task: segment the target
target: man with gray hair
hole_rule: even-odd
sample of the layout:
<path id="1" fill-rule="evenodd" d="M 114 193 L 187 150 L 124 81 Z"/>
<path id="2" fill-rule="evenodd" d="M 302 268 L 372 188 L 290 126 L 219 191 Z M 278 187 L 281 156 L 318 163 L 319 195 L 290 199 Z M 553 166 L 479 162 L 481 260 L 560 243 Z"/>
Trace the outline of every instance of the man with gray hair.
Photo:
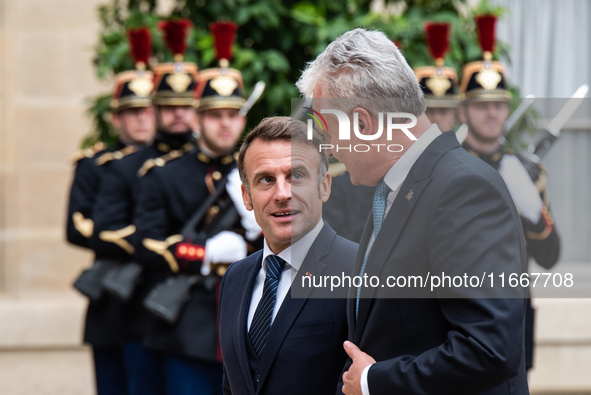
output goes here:
<path id="1" fill-rule="evenodd" d="M 325 115 L 326 127 L 321 130 L 327 139 L 323 149 L 344 163 L 354 184 L 377 185 L 372 212 L 364 230 L 353 274 L 361 278 L 378 279 L 379 283 L 363 284 L 350 289 L 348 308 L 349 340 L 343 345 L 349 357 L 342 378 L 343 394 L 528 394 L 524 360 L 524 289 L 514 289 L 508 292 L 490 284 L 481 292 L 468 287 L 433 287 L 434 279 L 491 276 L 523 272 L 526 266 L 525 246 L 519 216 L 503 181 L 494 170 L 462 149 L 452 131 L 443 133 L 426 118 L 423 95 L 414 73 L 394 44 L 381 32 L 354 29 L 338 38 L 306 68 L 297 85 L 302 93 L 314 97 L 313 110 Z M 405 286 L 396 280 L 412 278 L 431 280 L 431 287 Z"/>

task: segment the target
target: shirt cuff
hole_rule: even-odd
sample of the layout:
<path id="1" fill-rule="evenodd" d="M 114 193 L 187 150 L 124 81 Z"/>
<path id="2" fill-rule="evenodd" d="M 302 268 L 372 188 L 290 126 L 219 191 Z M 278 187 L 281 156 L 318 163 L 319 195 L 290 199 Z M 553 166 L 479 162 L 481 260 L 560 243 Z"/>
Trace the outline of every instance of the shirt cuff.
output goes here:
<path id="1" fill-rule="evenodd" d="M 363 395 L 370 395 L 368 383 L 368 374 L 369 370 L 372 365 L 373 364 L 371 364 L 364 368 L 364 369 L 361 375 L 360 382 L 361 390 Z"/>

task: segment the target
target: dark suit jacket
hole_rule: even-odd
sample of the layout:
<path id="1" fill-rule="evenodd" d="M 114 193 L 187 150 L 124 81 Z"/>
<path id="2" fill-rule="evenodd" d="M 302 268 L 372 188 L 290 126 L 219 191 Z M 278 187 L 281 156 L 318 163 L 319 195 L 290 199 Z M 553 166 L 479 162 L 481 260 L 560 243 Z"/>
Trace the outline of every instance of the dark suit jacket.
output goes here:
<path id="1" fill-rule="evenodd" d="M 331 185 L 331 194 L 329 199 L 323 206 L 323 219 L 336 230 L 337 234 L 349 240 L 359 243 L 363 230 L 365 221 L 368 215 L 372 210 L 372 200 L 376 188 L 362 185 L 357 186 L 352 184 L 349 173 L 345 172 L 344 174 L 333 177 Z"/>
<path id="2" fill-rule="evenodd" d="M 526 292 L 519 289 L 505 295 L 518 298 L 471 298 L 473 290 L 459 290 L 457 295 L 465 298 L 409 298 L 401 289 L 388 294 L 388 288 L 368 288 L 362 290 L 357 321 L 355 317 L 355 298 L 349 300 L 348 315 L 350 339 L 378 362 L 369 369 L 368 382 L 370 395 L 409 394 L 528 394 L 524 358 L 524 323 L 525 301 L 521 296 Z M 526 253 L 520 219 L 504 182 L 495 170 L 461 148 L 451 130 L 444 133 L 433 141 L 418 159 L 403 183 L 375 241 L 365 271 L 370 276 L 404 276 L 429 273 L 456 275 L 493 275 L 497 281 L 499 274 L 522 273 L 526 267 Z M 370 217 L 361 241 L 355 272 L 359 272 L 373 226 Z M 492 291 L 502 291 L 498 282 Z"/>
<path id="3" fill-rule="evenodd" d="M 347 336 L 346 311 L 346 299 L 292 298 L 289 291 L 274 321 L 261 362 L 258 390 L 250 371 L 247 352 L 247 320 L 255 278 L 262 264 L 262 250 L 231 265 L 223 278 L 220 305 L 220 340 L 224 364 L 224 394 L 292 394 L 321 395 L 334 393 L 346 356 L 342 345 Z M 357 244 L 341 238 L 326 223 L 305 258 L 298 275 L 309 272 L 316 276 L 349 274 L 352 269 L 357 248 Z"/>

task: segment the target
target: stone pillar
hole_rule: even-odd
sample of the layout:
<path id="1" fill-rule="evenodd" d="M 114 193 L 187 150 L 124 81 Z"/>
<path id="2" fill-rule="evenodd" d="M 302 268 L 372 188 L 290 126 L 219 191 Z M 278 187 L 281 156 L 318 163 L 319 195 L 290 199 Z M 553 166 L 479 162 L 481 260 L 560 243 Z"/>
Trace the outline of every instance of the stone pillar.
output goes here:
<path id="1" fill-rule="evenodd" d="M 67 394 L 90 394 L 93 386 L 88 349 L 81 347 L 83 313 L 87 302 L 72 290 L 71 283 L 80 271 L 90 264 L 91 254 L 65 244 L 65 216 L 68 192 L 73 168 L 70 159 L 77 150 L 81 140 L 91 129 L 84 99 L 110 89 L 110 85 L 97 82 L 92 64 L 93 51 L 99 32 L 97 6 L 105 0 L 0 0 L 0 367 L 0 393 L 20 394 L 41 392 Z M 36 365 L 19 365 L 17 361 L 36 361 Z M 51 365 L 38 366 L 45 360 Z M 13 392 L 18 387 L 23 391 Z"/>

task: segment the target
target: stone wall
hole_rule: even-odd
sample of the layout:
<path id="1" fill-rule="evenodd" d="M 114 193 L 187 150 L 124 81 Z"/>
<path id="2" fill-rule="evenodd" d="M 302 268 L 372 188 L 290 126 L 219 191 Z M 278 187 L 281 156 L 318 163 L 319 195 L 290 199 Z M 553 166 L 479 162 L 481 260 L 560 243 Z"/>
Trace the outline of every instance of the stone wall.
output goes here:
<path id="1" fill-rule="evenodd" d="M 71 248 L 64 243 L 64 223 L 68 188 L 72 175 L 72 166 L 69 160 L 77 149 L 82 138 L 90 129 L 90 121 L 85 115 L 84 98 L 109 89 L 109 85 L 102 85 L 97 82 L 91 62 L 92 50 L 98 34 L 98 25 L 95 10 L 99 1 L 52 0 L 1 0 L 1 42 L 2 47 L 0 83 L 1 100 L 0 137 L 1 144 L 0 159 L 2 197 L 1 218 L 0 293 L 6 297 L 16 299 L 35 296 L 44 298 L 59 293 L 70 293 L 70 282 L 83 265 L 89 261 L 90 255 L 83 251 Z"/>
<path id="2" fill-rule="evenodd" d="M 70 159 L 91 127 L 89 120 L 85 115 L 85 98 L 110 89 L 110 84 L 101 84 L 96 80 L 92 64 L 92 48 L 98 37 L 96 10 L 99 0 L 0 0 L 0 393 L 10 395 L 31 393 L 44 394 L 92 394 L 90 353 L 80 344 L 85 300 L 71 290 L 71 282 L 82 268 L 90 263 L 91 254 L 66 244 L 64 227 L 67 196 L 73 168 Z"/>

